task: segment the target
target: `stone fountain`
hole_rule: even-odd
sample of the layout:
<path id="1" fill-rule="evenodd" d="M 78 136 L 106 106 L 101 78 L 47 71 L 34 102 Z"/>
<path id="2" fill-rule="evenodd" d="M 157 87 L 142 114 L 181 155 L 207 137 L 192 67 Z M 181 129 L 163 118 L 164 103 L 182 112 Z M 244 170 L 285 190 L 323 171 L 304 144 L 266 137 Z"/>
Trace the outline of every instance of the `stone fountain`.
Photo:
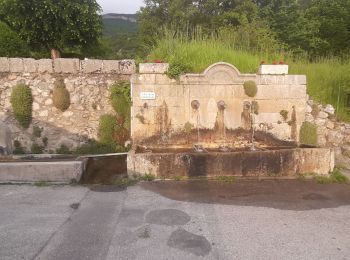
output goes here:
<path id="1" fill-rule="evenodd" d="M 334 154 L 331 149 L 321 148 L 303 148 L 299 143 L 299 131 L 304 120 L 307 100 L 306 85 L 306 75 L 288 75 L 288 67 L 284 65 L 260 69 L 258 74 L 241 74 L 235 66 L 221 62 L 210 66 L 201 74 L 184 74 L 178 80 L 170 79 L 166 74 L 169 64 L 140 64 L 139 73 L 132 76 L 131 83 L 132 87 L 131 132 L 133 148 L 128 157 L 128 171 L 129 175 L 151 173 L 159 177 L 186 176 L 190 177 L 201 176 L 231 175 L 253 177 L 295 177 L 299 174 L 306 173 L 328 174 L 334 167 Z M 247 94 L 244 86 L 247 81 L 256 86 L 256 94 L 252 96 Z M 285 117 L 280 116 L 284 110 Z"/>

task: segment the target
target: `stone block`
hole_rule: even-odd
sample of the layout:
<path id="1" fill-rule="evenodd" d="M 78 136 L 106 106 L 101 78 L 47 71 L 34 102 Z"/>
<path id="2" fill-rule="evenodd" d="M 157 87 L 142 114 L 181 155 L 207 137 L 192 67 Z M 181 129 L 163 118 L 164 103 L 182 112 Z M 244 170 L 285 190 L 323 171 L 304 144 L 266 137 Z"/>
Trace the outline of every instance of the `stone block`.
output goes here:
<path id="1" fill-rule="evenodd" d="M 103 64 L 102 60 L 82 60 L 81 63 L 81 69 L 83 73 L 100 73 L 102 70 Z"/>
<path id="2" fill-rule="evenodd" d="M 0 57 L 0 72 L 9 72 L 10 70 L 9 59 L 5 57 Z"/>
<path id="3" fill-rule="evenodd" d="M 80 68 L 80 63 L 79 59 L 68 59 L 61 58 L 57 59 L 54 59 L 53 62 L 54 72 L 57 73 L 66 73 L 75 74 L 79 72 Z"/>
<path id="4" fill-rule="evenodd" d="M 142 63 L 140 64 L 139 65 L 139 73 L 142 74 L 162 74 L 166 73 L 169 67 L 169 64 L 167 63 Z"/>
<path id="5" fill-rule="evenodd" d="M 266 75 L 284 75 L 288 74 L 289 68 L 289 66 L 287 65 L 260 65 L 259 70 L 259 74 Z"/>
<path id="6" fill-rule="evenodd" d="M 38 61 L 38 72 L 43 73 L 53 73 L 53 61 L 50 59 L 41 59 L 39 60 Z"/>
<path id="7" fill-rule="evenodd" d="M 136 65 L 134 60 L 120 60 L 119 63 L 119 73 L 121 74 L 130 75 L 136 73 Z"/>
<path id="8" fill-rule="evenodd" d="M 26 59 L 23 59 L 24 68 L 24 72 L 31 73 L 36 73 L 38 70 L 38 61 L 34 59 L 28 58 L 24 58 Z"/>
<path id="9" fill-rule="evenodd" d="M 105 73 L 115 73 L 119 74 L 120 73 L 119 68 L 119 61 L 115 60 L 103 60 L 103 65 L 102 72 Z"/>
<path id="10" fill-rule="evenodd" d="M 10 68 L 10 72 L 15 73 L 20 73 L 24 72 L 24 68 L 23 59 L 19 58 L 10 58 L 9 60 Z"/>

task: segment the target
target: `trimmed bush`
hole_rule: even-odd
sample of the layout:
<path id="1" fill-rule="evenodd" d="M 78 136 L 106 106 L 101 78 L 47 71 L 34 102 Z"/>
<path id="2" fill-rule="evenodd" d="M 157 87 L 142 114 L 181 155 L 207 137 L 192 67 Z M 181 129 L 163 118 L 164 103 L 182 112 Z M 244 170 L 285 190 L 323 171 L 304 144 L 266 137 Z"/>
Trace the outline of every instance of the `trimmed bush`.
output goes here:
<path id="1" fill-rule="evenodd" d="M 65 84 L 61 81 L 59 81 L 55 86 L 53 92 L 53 103 L 56 108 L 63 112 L 65 111 L 69 108 L 70 104 L 70 95 L 68 91 L 65 86 Z"/>
<path id="2" fill-rule="evenodd" d="M 12 107 L 14 115 L 14 116 L 21 126 L 26 129 L 30 126 L 32 119 L 32 107 L 33 99 L 31 89 L 27 86 L 23 84 L 19 84 L 13 88 L 12 91 L 10 100 Z"/>
<path id="3" fill-rule="evenodd" d="M 317 126 L 309 122 L 304 122 L 301 127 L 300 132 L 300 143 L 303 144 L 308 145 L 317 146 L 318 142 L 317 131 Z"/>
<path id="4" fill-rule="evenodd" d="M 14 148 L 15 148 L 13 152 L 13 154 L 18 155 L 25 154 L 25 151 L 21 144 L 18 140 L 15 140 L 14 143 Z"/>
<path id="5" fill-rule="evenodd" d="M 56 149 L 56 154 L 72 154 L 72 153 L 68 147 L 66 146 L 67 145 L 61 144 L 60 148 Z"/>
<path id="6" fill-rule="evenodd" d="M 33 135 L 38 138 L 40 138 L 42 133 L 43 129 L 37 126 L 33 126 Z"/>
<path id="7" fill-rule="evenodd" d="M 244 90 L 246 95 L 250 97 L 255 97 L 257 93 L 258 90 L 257 87 L 256 83 L 253 81 L 246 81 L 244 84 Z"/>
<path id="8" fill-rule="evenodd" d="M 116 129 L 117 124 L 115 116 L 106 114 L 108 115 L 103 115 L 100 117 L 99 126 L 99 133 L 98 131 L 99 141 L 103 144 L 110 144 L 114 143 L 114 137 Z"/>
<path id="9" fill-rule="evenodd" d="M 35 143 L 33 143 L 31 147 L 31 153 L 34 154 L 42 154 L 44 150 L 44 147 L 41 146 Z"/>

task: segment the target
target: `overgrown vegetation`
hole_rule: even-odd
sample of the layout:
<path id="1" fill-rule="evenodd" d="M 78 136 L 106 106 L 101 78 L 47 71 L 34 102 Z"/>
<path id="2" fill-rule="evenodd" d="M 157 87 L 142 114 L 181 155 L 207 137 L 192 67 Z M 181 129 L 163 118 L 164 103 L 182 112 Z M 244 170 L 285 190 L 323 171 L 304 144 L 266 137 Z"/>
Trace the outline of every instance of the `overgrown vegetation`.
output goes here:
<path id="1" fill-rule="evenodd" d="M 99 137 L 99 141 L 103 144 L 113 144 L 114 142 L 114 135 L 116 128 L 117 123 L 116 118 L 115 116 L 111 115 L 103 115 L 100 117 L 99 126 L 99 131 L 98 133 Z"/>
<path id="2" fill-rule="evenodd" d="M 323 184 L 331 184 L 335 183 L 342 184 L 348 184 L 350 180 L 337 169 L 335 169 L 329 176 L 325 176 L 319 175 L 314 176 L 314 178 L 318 183 Z"/>
<path id="3" fill-rule="evenodd" d="M 280 114 L 284 121 L 287 121 L 288 120 L 288 116 L 289 112 L 286 110 L 282 110 L 281 109 Z"/>
<path id="4" fill-rule="evenodd" d="M 63 81 L 61 80 L 59 80 L 55 85 L 52 96 L 54 106 L 58 109 L 63 112 L 67 110 L 69 108 L 70 104 L 70 94 L 66 88 L 66 87 Z"/>
<path id="5" fill-rule="evenodd" d="M 15 140 L 14 143 L 14 149 L 13 154 L 18 155 L 25 154 L 25 149 L 23 148 L 21 143 L 19 142 L 21 141 Z"/>
<path id="6" fill-rule="evenodd" d="M 249 97 L 255 97 L 257 93 L 258 90 L 257 87 L 256 83 L 253 81 L 247 81 L 245 82 L 244 83 L 244 88 L 245 94 Z"/>
<path id="7" fill-rule="evenodd" d="M 304 122 L 301 127 L 300 132 L 300 139 L 299 139 L 301 144 L 316 146 L 317 146 L 318 142 L 317 131 L 317 126 L 309 122 Z"/>
<path id="8" fill-rule="evenodd" d="M 27 57 L 29 54 L 28 46 L 25 43 L 19 36 L 17 33 L 12 30 L 4 23 L 0 21 L 0 57 Z"/>
<path id="9" fill-rule="evenodd" d="M 35 143 L 33 143 L 31 147 L 31 153 L 34 154 L 42 154 L 44 150 L 44 147 L 39 145 Z"/>
<path id="10" fill-rule="evenodd" d="M 40 138 L 42 133 L 43 129 L 38 126 L 34 125 L 33 128 L 33 136 L 37 138 Z"/>
<path id="11" fill-rule="evenodd" d="M 27 86 L 23 84 L 19 84 L 12 89 L 11 97 L 10 101 L 12 106 L 14 115 L 16 119 L 22 127 L 26 129 L 30 126 L 32 119 L 32 107 L 33 99 L 31 89 Z"/>
<path id="12" fill-rule="evenodd" d="M 220 182 L 227 183 L 234 183 L 235 181 L 235 177 L 233 176 L 216 176 L 215 180 Z"/>

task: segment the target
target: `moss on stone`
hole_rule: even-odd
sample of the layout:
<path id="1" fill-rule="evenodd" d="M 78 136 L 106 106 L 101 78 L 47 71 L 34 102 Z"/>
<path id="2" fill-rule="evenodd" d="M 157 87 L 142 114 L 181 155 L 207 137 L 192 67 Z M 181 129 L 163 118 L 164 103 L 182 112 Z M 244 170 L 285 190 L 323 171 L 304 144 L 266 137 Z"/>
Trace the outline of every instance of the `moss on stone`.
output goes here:
<path id="1" fill-rule="evenodd" d="M 303 144 L 308 145 L 317 146 L 318 142 L 317 130 L 317 126 L 309 122 L 304 122 L 301 127 L 300 132 L 300 143 Z"/>
<path id="2" fill-rule="evenodd" d="M 258 90 L 257 87 L 256 83 L 253 81 L 246 81 L 244 84 L 244 90 L 246 95 L 250 97 L 255 97 L 257 93 Z"/>

